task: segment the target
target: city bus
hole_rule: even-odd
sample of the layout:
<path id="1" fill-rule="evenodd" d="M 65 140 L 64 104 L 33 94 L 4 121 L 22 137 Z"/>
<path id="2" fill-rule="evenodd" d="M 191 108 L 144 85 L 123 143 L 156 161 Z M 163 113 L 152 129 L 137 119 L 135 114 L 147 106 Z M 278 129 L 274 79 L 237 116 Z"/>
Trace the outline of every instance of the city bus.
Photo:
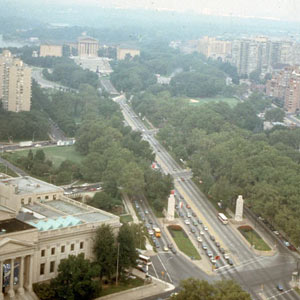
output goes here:
<path id="1" fill-rule="evenodd" d="M 139 260 L 144 263 L 144 264 L 149 266 L 149 265 L 153 264 L 152 263 L 150 259 L 150 257 L 140 254 L 139 255 Z"/>
<path id="2" fill-rule="evenodd" d="M 156 228 L 153 228 L 155 235 L 155 236 L 159 238 L 160 236 L 161 238 L 161 232 L 159 228 L 158 227 L 154 227 Z"/>
<path id="3" fill-rule="evenodd" d="M 222 213 L 219 213 L 218 215 L 218 219 L 224 224 L 228 224 L 228 220 L 226 216 Z"/>

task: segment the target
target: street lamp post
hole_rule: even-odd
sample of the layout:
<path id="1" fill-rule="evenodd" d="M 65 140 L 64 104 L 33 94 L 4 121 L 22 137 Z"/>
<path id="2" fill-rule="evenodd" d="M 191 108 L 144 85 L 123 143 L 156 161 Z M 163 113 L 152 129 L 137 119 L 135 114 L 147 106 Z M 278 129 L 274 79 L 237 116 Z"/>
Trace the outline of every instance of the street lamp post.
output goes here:
<path id="1" fill-rule="evenodd" d="M 117 250 L 117 265 L 116 280 L 116 285 L 118 285 L 118 276 L 119 262 L 119 251 L 120 243 L 118 243 Z"/>

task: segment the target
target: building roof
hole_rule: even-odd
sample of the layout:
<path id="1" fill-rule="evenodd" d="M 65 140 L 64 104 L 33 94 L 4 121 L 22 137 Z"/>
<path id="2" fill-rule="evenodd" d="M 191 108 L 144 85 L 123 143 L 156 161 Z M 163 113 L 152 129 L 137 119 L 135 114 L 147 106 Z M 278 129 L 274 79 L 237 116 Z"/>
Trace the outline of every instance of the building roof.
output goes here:
<path id="1" fill-rule="evenodd" d="M 16 194 L 33 194 L 31 193 L 38 194 L 48 193 L 59 192 L 63 192 L 63 189 L 54 185 L 45 182 L 29 176 L 25 176 L 23 177 L 9 178 L 0 180 L 0 185 L 12 185 L 16 187 L 15 195 Z"/>
<path id="2" fill-rule="evenodd" d="M 62 228 L 79 225 L 79 224 L 83 223 L 81 220 L 75 217 L 71 216 L 62 216 L 64 217 L 59 217 L 55 219 L 38 220 L 30 221 L 28 223 L 35 227 L 40 231 L 44 231 L 53 230 L 57 229 Z"/>
<path id="3" fill-rule="evenodd" d="M 0 221 L 0 236 L 5 234 L 15 232 L 27 230 L 34 229 L 34 227 L 30 225 L 15 218 L 11 218 L 13 219 L 9 219 Z"/>
<path id="4" fill-rule="evenodd" d="M 40 231 L 45 231 L 80 225 L 90 223 L 107 221 L 118 217 L 95 208 L 67 198 L 63 196 L 62 199 L 41 202 L 41 204 L 37 203 L 29 205 L 23 206 L 17 217 L 19 220 L 23 220 L 27 223 L 35 227 Z"/>
<path id="5" fill-rule="evenodd" d="M 92 37 L 88 36 L 82 36 L 78 38 L 78 42 L 97 42 L 98 44 L 98 40 Z"/>

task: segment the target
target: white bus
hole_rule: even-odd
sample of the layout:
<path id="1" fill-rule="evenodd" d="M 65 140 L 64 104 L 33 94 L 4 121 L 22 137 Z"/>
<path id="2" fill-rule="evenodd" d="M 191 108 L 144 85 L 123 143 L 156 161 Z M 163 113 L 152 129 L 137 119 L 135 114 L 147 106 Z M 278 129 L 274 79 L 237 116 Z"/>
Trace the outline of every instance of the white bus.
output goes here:
<path id="1" fill-rule="evenodd" d="M 150 257 L 140 254 L 139 255 L 139 260 L 143 262 L 144 264 L 149 266 L 149 265 L 153 264 L 152 263 L 150 259 Z"/>
<path id="2" fill-rule="evenodd" d="M 222 213 L 219 213 L 218 215 L 218 219 L 224 224 L 228 224 L 228 220 L 226 216 Z"/>

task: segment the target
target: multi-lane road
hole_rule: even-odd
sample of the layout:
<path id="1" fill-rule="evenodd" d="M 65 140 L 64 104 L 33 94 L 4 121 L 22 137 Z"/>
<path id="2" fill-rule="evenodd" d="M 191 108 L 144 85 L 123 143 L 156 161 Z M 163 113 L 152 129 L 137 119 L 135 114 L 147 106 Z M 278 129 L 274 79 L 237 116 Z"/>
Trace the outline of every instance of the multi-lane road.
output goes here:
<path id="1" fill-rule="evenodd" d="M 295 269 L 297 264 L 297 256 L 292 254 L 272 233 L 261 228 L 259 223 L 256 224 L 258 230 L 262 230 L 266 239 L 272 244 L 273 250 L 273 255 L 269 256 L 258 255 L 245 243 L 236 229 L 230 225 L 223 225 L 217 218 L 217 212 L 210 202 L 205 197 L 191 179 L 191 173 L 183 168 L 174 160 L 160 143 L 155 138 L 152 130 L 148 130 L 139 118 L 127 104 L 125 98 L 120 97 L 116 100 L 120 105 L 126 121 L 133 129 L 141 132 L 144 140 L 148 141 L 156 154 L 156 159 L 159 163 L 163 172 L 173 175 L 177 198 L 182 198 L 183 203 L 191 205 L 191 210 L 196 214 L 196 218 L 202 221 L 203 225 L 194 226 L 187 225 L 184 230 L 189 231 L 193 226 L 196 232 L 192 238 L 196 238 L 205 227 L 209 230 L 204 232 L 203 239 L 207 245 L 208 249 L 213 252 L 213 255 L 218 255 L 222 258 L 218 261 L 219 267 L 215 272 L 215 276 L 209 277 L 190 261 L 181 255 L 173 255 L 169 253 L 164 254 L 161 250 L 155 259 L 159 259 L 166 270 L 162 270 L 164 274 L 168 274 L 166 280 L 171 281 L 176 285 L 181 280 L 192 276 L 210 280 L 226 278 L 227 279 L 235 279 L 252 295 L 253 299 L 300 299 L 297 293 L 289 287 L 289 283 L 292 273 Z M 233 262 L 233 266 L 229 265 L 220 251 L 215 242 L 210 239 L 210 235 L 213 235 L 230 256 Z M 171 243 L 163 232 L 162 244 Z M 283 292 L 278 291 L 275 286 L 280 283 L 284 288 Z M 187 209 L 184 212 L 186 220 Z"/>

